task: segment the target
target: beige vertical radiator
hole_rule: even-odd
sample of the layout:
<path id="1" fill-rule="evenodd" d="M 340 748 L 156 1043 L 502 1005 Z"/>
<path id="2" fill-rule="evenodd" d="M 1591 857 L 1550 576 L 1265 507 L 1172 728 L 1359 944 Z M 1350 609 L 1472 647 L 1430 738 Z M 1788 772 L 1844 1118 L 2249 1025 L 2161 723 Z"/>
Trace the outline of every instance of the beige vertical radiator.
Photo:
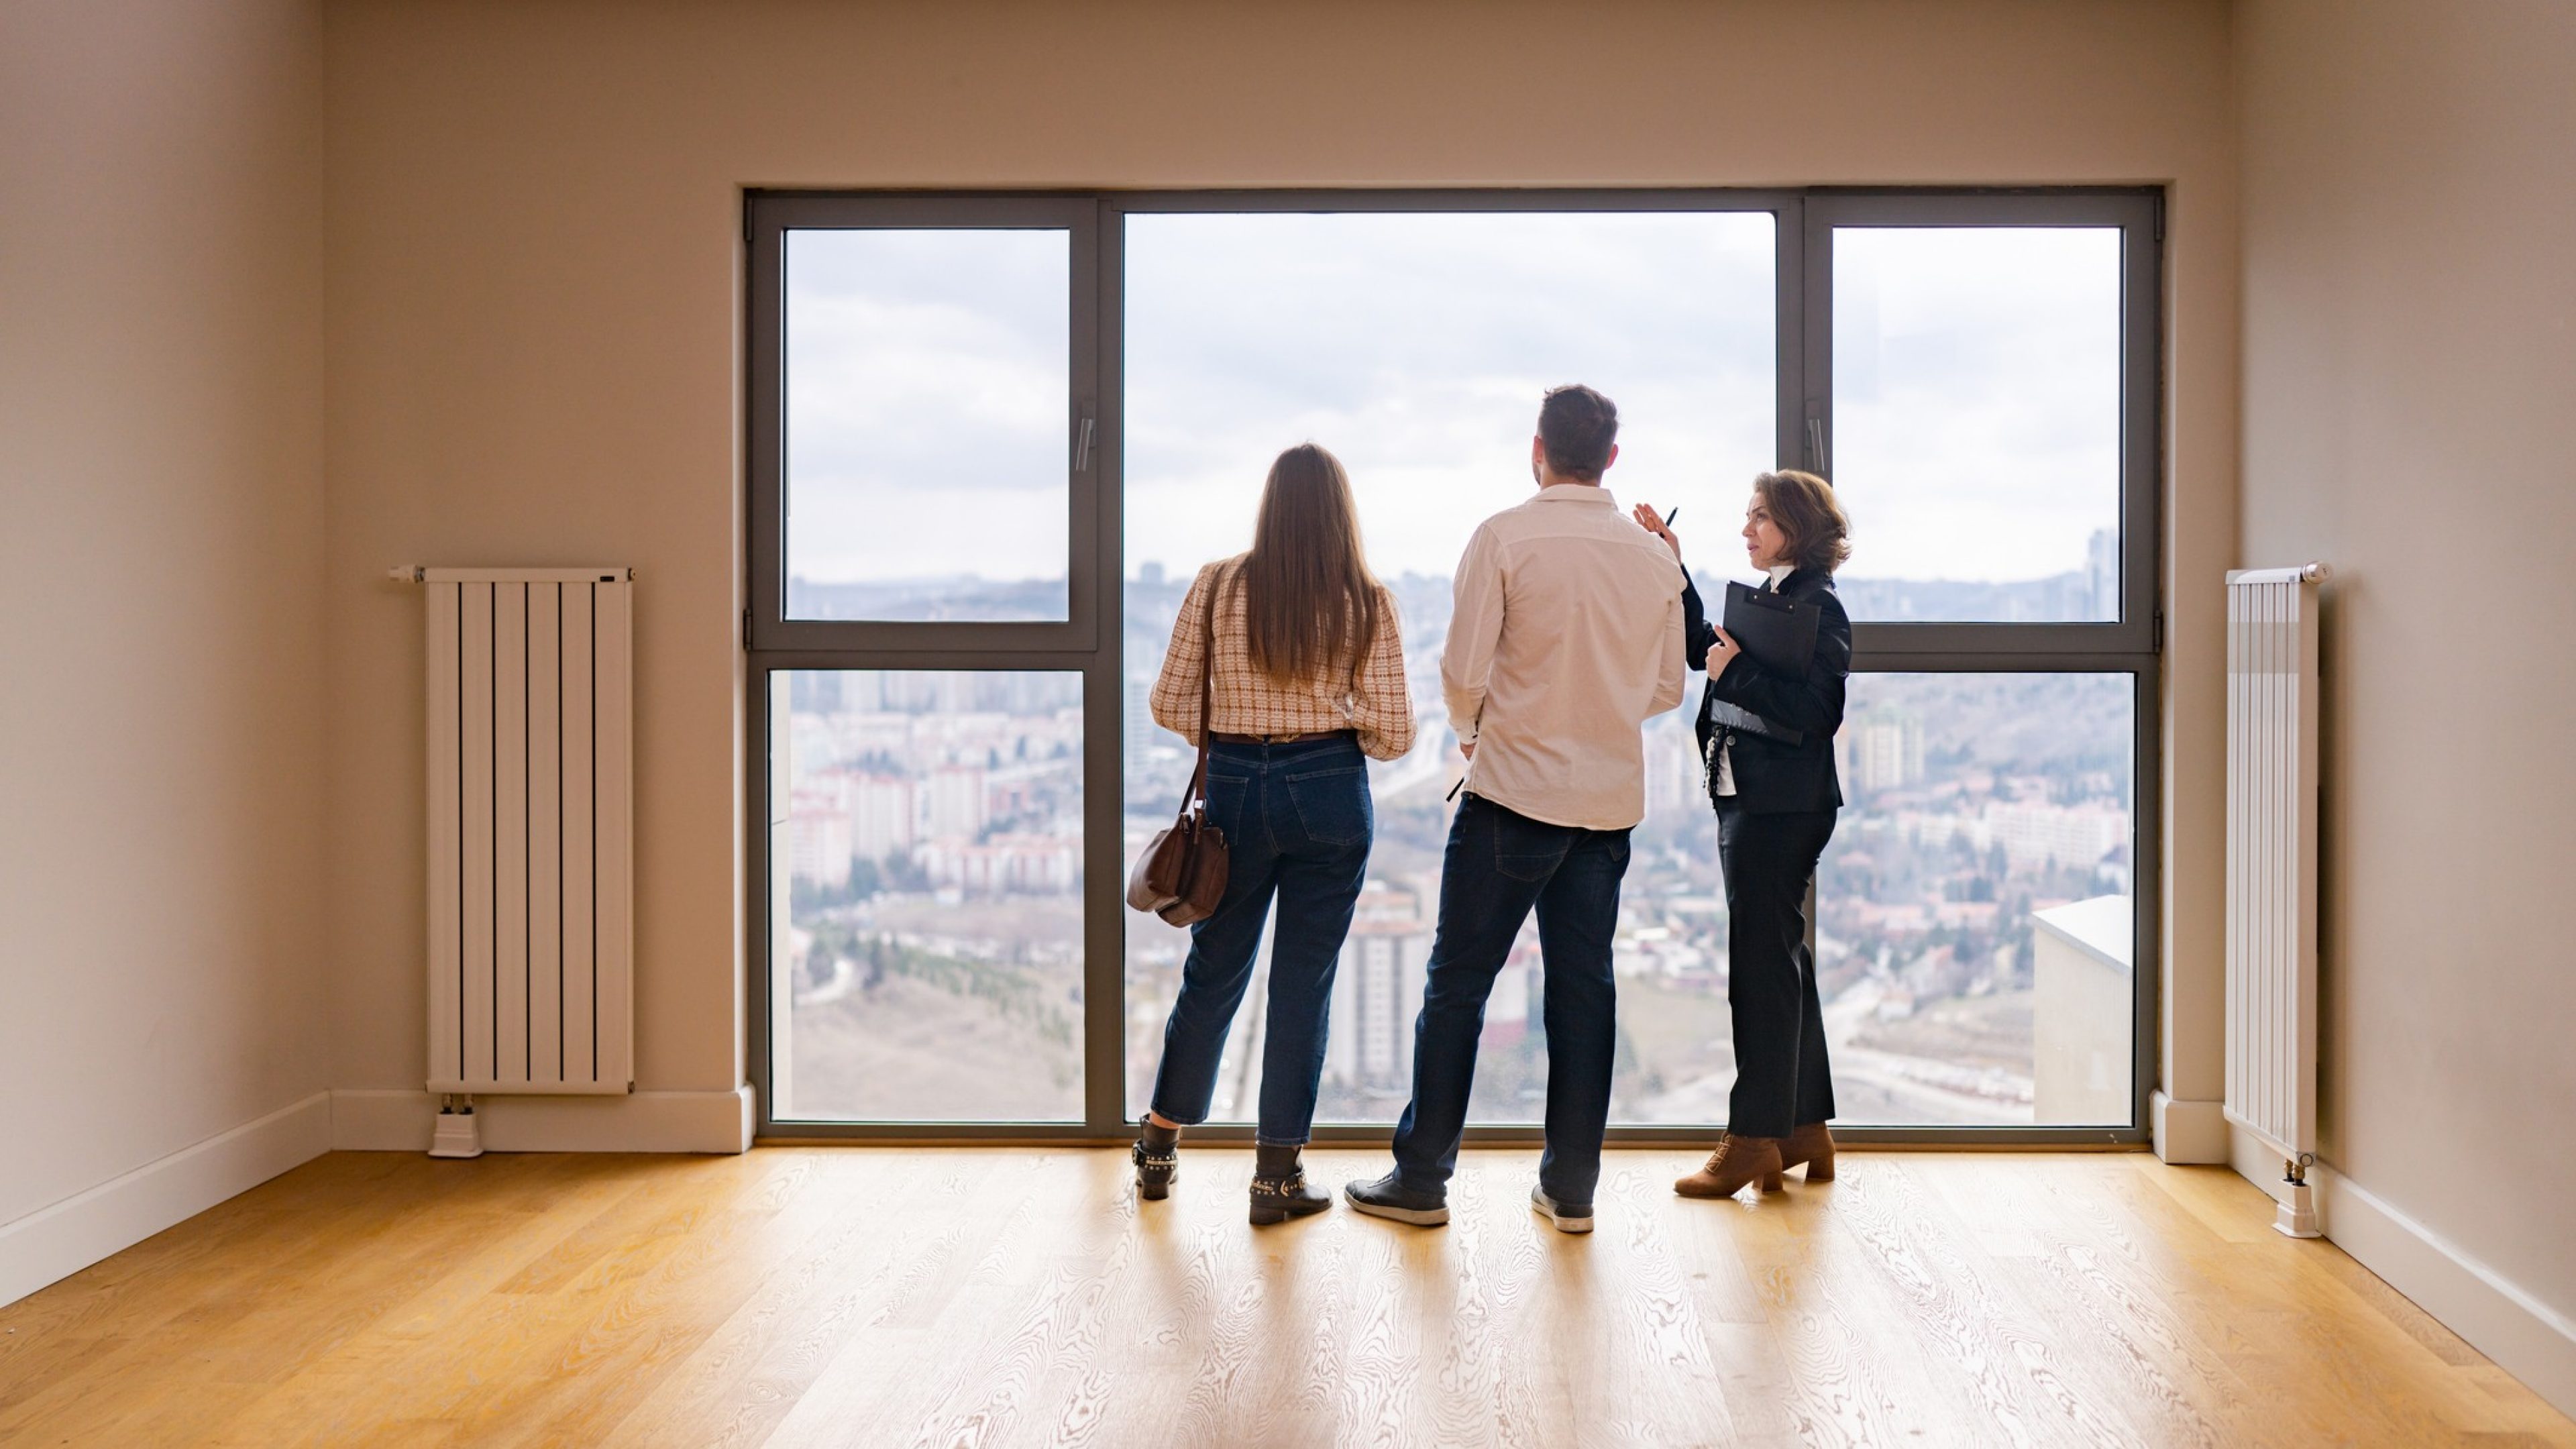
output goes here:
<path id="1" fill-rule="evenodd" d="M 427 895 L 427 1088 L 444 1096 L 432 1153 L 468 1157 L 482 1150 L 470 1098 L 476 1094 L 624 1094 L 633 1084 L 633 968 L 631 802 L 631 569 L 599 567 L 538 569 L 406 568 L 394 576 L 426 585 Z"/>
<path id="2" fill-rule="evenodd" d="M 2226 1117 L 2284 1161 L 2285 1190 L 2275 1226 L 2292 1237 L 2318 1235 L 2307 1171 L 2316 1145 L 2319 723 L 2322 706 L 2318 652 L 2318 590 L 2330 574 L 2324 563 L 2231 572 L 2227 579 L 2228 677 L 2226 888 Z"/>

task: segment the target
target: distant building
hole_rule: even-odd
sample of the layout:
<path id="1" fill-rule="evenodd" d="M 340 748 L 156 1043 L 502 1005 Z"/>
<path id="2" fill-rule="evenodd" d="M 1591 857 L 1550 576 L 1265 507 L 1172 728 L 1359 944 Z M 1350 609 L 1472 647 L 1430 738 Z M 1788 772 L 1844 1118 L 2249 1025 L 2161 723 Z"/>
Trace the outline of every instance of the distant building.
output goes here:
<path id="1" fill-rule="evenodd" d="M 788 827 L 792 878 L 834 887 L 845 885 L 851 875 L 853 855 L 851 818 L 838 801 L 837 792 L 826 790 L 799 790 L 793 797 Z"/>
<path id="2" fill-rule="evenodd" d="M 1132 674 L 1124 681 L 1122 729 L 1122 766 L 1126 780 L 1135 781 L 1144 774 L 1149 751 L 1153 747 L 1156 728 L 1150 712 L 1150 697 L 1153 680 L 1152 674 Z"/>
<path id="3" fill-rule="evenodd" d="M 1326 1074 L 1336 1081 L 1367 1088 L 1398 1091 L 1409 1084 L 1412 1070 L 1413 1020 L 1419 1008 L 1430 947 L 1430 927 L 1422 918 L 1419 896 L 1411 892 L 1372 882 L 1362 893 L 1338 963 L 1333 989 L 1332 1028 L 1327 1044 Z"/>
<path id="4" fill-rule="evenodd" d="M 1921 720 L 1909 711 L 1892 708 L 1875 709 L 1848 720 L 1836 740 L 1839 767 L 1846 783 L 1862 794 L 1906 788 L 1922 782 L 1925 774 L 1925 736 Z"/>
<path id="5" fill-rule="evenodd" d="M 1989 808 L 1986 818 L 1992 839 L 2002 846 L 2013 869 L 2068 867 L 2091 870 L 2116 848 L 2126 844 L 2130 836 L 2129 812 L 2104 802 L 2090 802 L 2069 807 L 2029 803 L 1997 803 Z"/>
<path id="6" fill-rule="evenodd" d="M 2116 530 L 2094 530 L 2088 541 L 2089 618 L 2099 620 L 2117 620 L 2121 613 L 2119 542 Z"/>
<path id="7" fill-rule="evenodd" d="M 1695 730 L 1677 711 L 1650 722 L 1643 736 L 1646 804 L 1649 817 L 1674 811 L 1706 808 Z"/>
<path id="8" fill-rule="evenodd" d="M 846 760 L 873 755 L 908 763 L 913 749 L 915 717 L 907 714 L 875 710 L 842 713 L 828 719 L 830 745 L 836 759 Z"/>
<path id="9" fill-rule="evenodd" d="M 988 821 L 986 770 L 970 766 L 942 766 L 929 772 L 923 808 L 923 834 L 935 841 L 973 840 L 981 835 Z"/>
<path id="10" fill-rule="evenodd" d="M 2132 1044 L 2135 1005 L 2132 959 L 2135 903 L 2126 895 L 2110 895 L 2034 912 L 2034 1120 L 2041 1124 L 2113 1125 L 2129 1123 L 2133 1113 Z"/>
<path id="11" fill-rule="evenodd" d="M 879 775 L 852 776 L 845 790 L 851 824 L 852 846 L 858 857 L 874 861 L 896 854 L 908 854 L 916 841 L 916 786 L 910 778 Z"/>
<path id="12" fill-rule="evenodd" d="M 932 886 L 979 895 L 1069 893 L 1079 888 L 1081 876 L 1080 841 L 1073 837 L 1014 833 L 998 835 L 980 843 L 942 838 L 923 844 L 915 857 Z"/>

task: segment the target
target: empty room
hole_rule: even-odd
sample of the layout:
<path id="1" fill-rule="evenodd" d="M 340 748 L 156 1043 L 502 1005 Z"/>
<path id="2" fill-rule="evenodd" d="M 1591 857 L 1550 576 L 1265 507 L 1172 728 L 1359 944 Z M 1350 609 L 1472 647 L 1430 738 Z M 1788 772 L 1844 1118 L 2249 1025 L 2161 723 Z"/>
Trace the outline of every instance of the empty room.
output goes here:
<path id="1" fill-rule="evenodd" d="M 2576 867 L 2576 490 L 2576 7 L 2529 0 L 16 0 L 0 8 L 0 1278 L 0 1444 L 101 1446 L 2576 1445 L 2576 1051 L 2565 877 Z"/>

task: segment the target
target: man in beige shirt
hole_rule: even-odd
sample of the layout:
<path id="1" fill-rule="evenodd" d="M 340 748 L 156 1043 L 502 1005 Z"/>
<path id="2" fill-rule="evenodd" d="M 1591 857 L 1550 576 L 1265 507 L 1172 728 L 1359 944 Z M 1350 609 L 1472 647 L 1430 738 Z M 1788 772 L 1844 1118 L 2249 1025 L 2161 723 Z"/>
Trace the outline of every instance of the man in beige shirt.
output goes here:
<path id="1" fill-rule="evenodd" d="M 1681 703 L 1685 676 L 1682 576 L 1669 550 L 1619 510 L 1599 479 L 1616 457 L 1616 406 L 1591 388 L 1569 385 L 1546 394 L 1532 450 L 1537 496 L 1484 522 L 1470 541 L 1454 580 L 1455 607 L 1442 665 L 1444 696 L 1470 768 L 1445 855 L 1439 918 L 1416 1032 L 1413 1095 L 1394 1136 L 1395 1169 L 1377 1182 L 1349 1184 L 1345 1196 L 1360 1211 L 1422 1226 L 1447 1222 L 1445 1191 L 1463 1133 L 1485 1003 L 1523 921 L 1536 910 L 1544 967 L 1544 1022 L 1549 1058 L 1546 1142 L 1531 1203 L 1563 1232 L 1588 1232 L 1611 1087 L 1616 1025 L 1611 946 L 1632 828 L 1643 818 L 1642 721 Z"/>

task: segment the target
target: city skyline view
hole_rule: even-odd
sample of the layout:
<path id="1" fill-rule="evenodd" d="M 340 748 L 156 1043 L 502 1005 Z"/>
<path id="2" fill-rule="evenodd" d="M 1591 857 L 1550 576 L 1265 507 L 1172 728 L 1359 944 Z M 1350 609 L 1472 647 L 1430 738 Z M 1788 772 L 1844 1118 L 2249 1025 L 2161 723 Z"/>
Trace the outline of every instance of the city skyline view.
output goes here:
<path id="1" fill-rule="evenodd" d="M 2135 690 L 2128 675 L 1854 675 L 1848 719 L 1835 748 L 1848 806 L 1818 876 L 1818 968 L 1846 1123 L 1991 1125 L 2100 1120 L 2100 1098 L 2052 1106 L 2037 1100 L 2039 913 L 2091 900 L 2128 912 Z M 1637 1123 L 1723 1122 L 1732 1069 L 1722 878 L 1691 725 L 1701 680 L 1694 674 L 1684 706 L 1646 722 L 1647 817 L 1637 830 L 1614 949 L 1621 1029 L 1612 1120 Z M 1451 787 L 1464 768 L 1438 697 L 1437 664 L 1447 625 L 1447 579 L 1396 579 L 1420 738 L 1404 758 L 1370 764 L 1378 827 L 1369 880 L 1337 973 L 1318 1121 L 1391 1122 L 1409 1091 L 1411 1027 L 1428 958 Z M 1130 857 L 1168 818 L 1195 749 L 1151 723 L 1142 706 L 1188 580 L 1129 586 L 1125 847 Z M 1535 1122 L 1544 1087 L 1543 981 L 1533 925 L 1526 925 L 1491 1000 L 1472 1109 L 1477 1121 Z M 1130 912 L 1127 931 L 1126 1070 L 1130 1111 L 1142 1111 L 1188 935 Z M 1258 1081 L 1261 975 L 1255 977 L 1220 1067 L 1216 1118 L 1247 1118 Z M 2124 1000 L 2116 1013 L 2056 1022 L 2061 1035 L 2116 1045 L 2119 1100 L 2126 1103 L 2131 1022 Z"/>
<path id="2" fill-rule="evenodd" d="M 1390 1122 L 1403 1105 L 1458 757 L 1437 686 L 1452 569 L 1477 522 L 1530 496 L 1529 437 L 1544 388 L 1581 379 L 1619 401 L 1622 451 L 1603 482 L 1615 500 L 1669 511 L 1703 589 L 1752 574 L 1737 536 L 1752 477 L 1778 459 L 1777 234 L 1768 211 L 1134 213 L 1124 217 L 1120 395 L 1117 737 L 1083 739 L 1080 676 L 1019 671 L 795 671 L 776 707 L 777 858 L 788 865 L 774 953 L 781 1115 L 816 1120 L 1080 1120 L 1083 753 L 1116 752 L 1122 862 L 1169 820 L 1194 754 L 1144 707 L 1182 596 L 1200 565 L 1244 550 L 1269 460 L 1286 444 L 1317 440 L 1347 463 L 1370 561 L 1398 598 L 1420 741 L 1403 759 L 1370 765 L 1378 826 L 1368 885 L 1336 973 L 1319 1121 Z M 1817 878 L 1817 964 L 1845 1122 L 1875 1124 L 2126 1123 L 2131 1103 L 2135 678 L 2125 673 L 1855 674 L 1837 756 L 1849 804 Z M 1837 227 L 1832 233 L 1832 475 L 1855 527 L 1838 590 L 1855 620 L 2022 623 L 2116 620 L 2122 612 L 2120 234 L 2116 227 Z M 788 617 L 860 621 L 1039 621 L 1069 618 L 1066 439 L 1066 232 L 1038 227 L 791 233 L 785 262 Z M 1622 1004 L 1614 1121 L 1718 1123 L 1733 1076 L 1723 880 L 1692 730 L 1698 679 L 1684 707 L 1645 723 L 1647 797 L 1613 951 Z M 1533 1122 L 1544 1093 L 1543 971 L 1528 927 L 1490 1002 L 1472 1113 L 1483 1122 Z M 1122 911 L 1121 1068 L 1130 1112 L 1141 1110 L 1190 938 L 1153 917 Z M 1248 1116 L 1265 1008 L 1257 975 L 1222 1060 L 1215 1117 Z"/>

